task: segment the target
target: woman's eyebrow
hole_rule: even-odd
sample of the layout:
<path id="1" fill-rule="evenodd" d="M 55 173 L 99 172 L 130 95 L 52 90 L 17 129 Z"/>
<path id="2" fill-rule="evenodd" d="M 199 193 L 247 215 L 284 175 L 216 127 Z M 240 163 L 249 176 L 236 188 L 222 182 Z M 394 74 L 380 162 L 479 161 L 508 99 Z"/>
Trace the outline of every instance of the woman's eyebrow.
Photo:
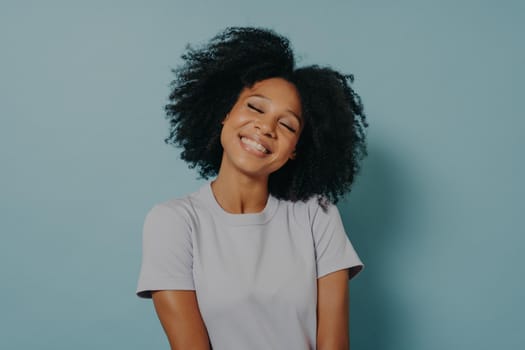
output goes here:
<path id="1" fill-rule="evenodd" d="M 271 99 L 263 95 L 257 94 L 251 94 L 253 95 L 249 95 L 249 97 L 256 97 L 261 98 L 266 100 L 271 101 Z M 289 109 L 285 110 L 290 113 L 299 120 L 300 124 L 302 124 L 302 120 L 300 116 L 298 115 L 293 111 Z"/>

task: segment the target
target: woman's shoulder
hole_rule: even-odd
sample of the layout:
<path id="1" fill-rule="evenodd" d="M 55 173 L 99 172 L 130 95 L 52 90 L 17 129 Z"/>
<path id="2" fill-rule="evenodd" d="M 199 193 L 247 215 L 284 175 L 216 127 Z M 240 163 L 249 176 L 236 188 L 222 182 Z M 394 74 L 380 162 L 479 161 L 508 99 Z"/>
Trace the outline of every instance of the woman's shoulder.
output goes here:
<path id="1" fill-rule="evenodd" d="M 325 198 L 322 196 L 314 195 L 305 200 L 291 201 L 293 200 L 280 200 L 281 205 L 286 206 L 289 210 L 287 211 L 295 214 L 293 215 L 311 224 L 317 219 L 324 216 L 331 215 L 338 210 L 336 206 Z"/>
<path id="2" fill-rule="evenodd" d="M 190 223 L 196 215 L 195 204 L 198 199 L 198 194 L 199 190 L 185 195 L 178 196 L 174 196 L 158 202 L 152 205 L 146 216 L 161 215 L 173 217 L 177 217 L 186 221 Z"/>
<path id="3" fill-rule="evenodd" d="M 289 200 L 285 201 L 288 202 L 295 206 L 307 208 L 309 211 L 317 212 L 315 211 L 320 210 L 326 211 L 336 206 L 332 202 L 328 200 L 328 198 L 322 195 L 313 195 L 308 198 L 309 199 L 295 201 L 295 202 Z"/>

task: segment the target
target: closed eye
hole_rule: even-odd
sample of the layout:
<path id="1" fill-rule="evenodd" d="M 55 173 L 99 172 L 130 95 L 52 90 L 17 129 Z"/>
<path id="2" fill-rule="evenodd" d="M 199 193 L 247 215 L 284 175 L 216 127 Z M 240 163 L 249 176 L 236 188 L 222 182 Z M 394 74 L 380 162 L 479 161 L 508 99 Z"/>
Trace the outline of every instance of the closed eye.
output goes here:
<path id="1" fill-rule="evenodd" d="M 292 132 L 294 133 L 297 131 L 288 125 L 282 122 L 279 124 L 281 124 Z"/>
<path id="2" fill-rule="evenodd" d="M 254 110 L 261 114 L 264 113 L 261 109 L 257 108 L 253 105 L 249 103 L 247 104 L 249 108 Z"/>
<path id="3" fill-rule="evenodd" d="M 263 114 L 264 112 L 264 111 L 256 107 L 252 104 L 251 103 L 247 103 L 247 106 L 251 109 L 259 113 L 259 114 Z M 285 123 L 284 122 L 280 122 L 281 126 L 282 125 L 290 131 L 294 133 L 296 132 L 296 129 L 295 129 L 291 127 Z"/>

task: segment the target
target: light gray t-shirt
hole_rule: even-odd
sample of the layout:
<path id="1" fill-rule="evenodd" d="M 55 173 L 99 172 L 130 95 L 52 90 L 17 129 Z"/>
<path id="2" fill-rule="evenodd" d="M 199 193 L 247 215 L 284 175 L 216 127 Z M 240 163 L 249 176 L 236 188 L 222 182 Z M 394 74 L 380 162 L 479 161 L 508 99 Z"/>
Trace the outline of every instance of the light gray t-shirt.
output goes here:
<path id="1" fill-rule="evenodd" d="M 172 199 L 156 205 L 147 214 L 143 228 L 143 247 L 142 264 L 136 292 L 139 297 L 151 298 L 151 290 L 195 290 L 201 314 L 214 350 L 303 350 L 316 349 L 316 334 L 317 278 L 341 269 L 350 268 L 350 279 L 364 267 L 347 236 L 337 207 L 331 203 L 326 212 L 319 206 L 315 197 L 305 202 L 280 200 L 270 195 L 262 212 L 241 214 L 228 213 L 216 201 L 211 188 L 211 182 L 207 182 L 197 191 L 185 197 Z"/>

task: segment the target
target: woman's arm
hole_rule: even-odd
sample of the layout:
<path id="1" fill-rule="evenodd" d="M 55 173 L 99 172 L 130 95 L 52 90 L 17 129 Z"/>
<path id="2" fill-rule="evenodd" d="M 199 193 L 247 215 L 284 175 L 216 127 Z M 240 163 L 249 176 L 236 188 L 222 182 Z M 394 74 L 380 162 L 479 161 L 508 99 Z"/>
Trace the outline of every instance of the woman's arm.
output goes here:
<path id="1" fill-rule="evenodd" d="M 349 350 L 349 288 L 348 269 L 343 269 L 328 274 L 322 277 L 317 280 L 318 292 L 317 315 L 317 350 Z"/>
<path id="2" fill-rule="evenodd" d="M 157 314 L 164 330 L 168 338 L 170 346 L 172 350 L 210 350 L 210 343 L 207 331 L 198 306 L 195 290 L 164 290 L 162 291 L 152 291 L 152 297 Z"/>

